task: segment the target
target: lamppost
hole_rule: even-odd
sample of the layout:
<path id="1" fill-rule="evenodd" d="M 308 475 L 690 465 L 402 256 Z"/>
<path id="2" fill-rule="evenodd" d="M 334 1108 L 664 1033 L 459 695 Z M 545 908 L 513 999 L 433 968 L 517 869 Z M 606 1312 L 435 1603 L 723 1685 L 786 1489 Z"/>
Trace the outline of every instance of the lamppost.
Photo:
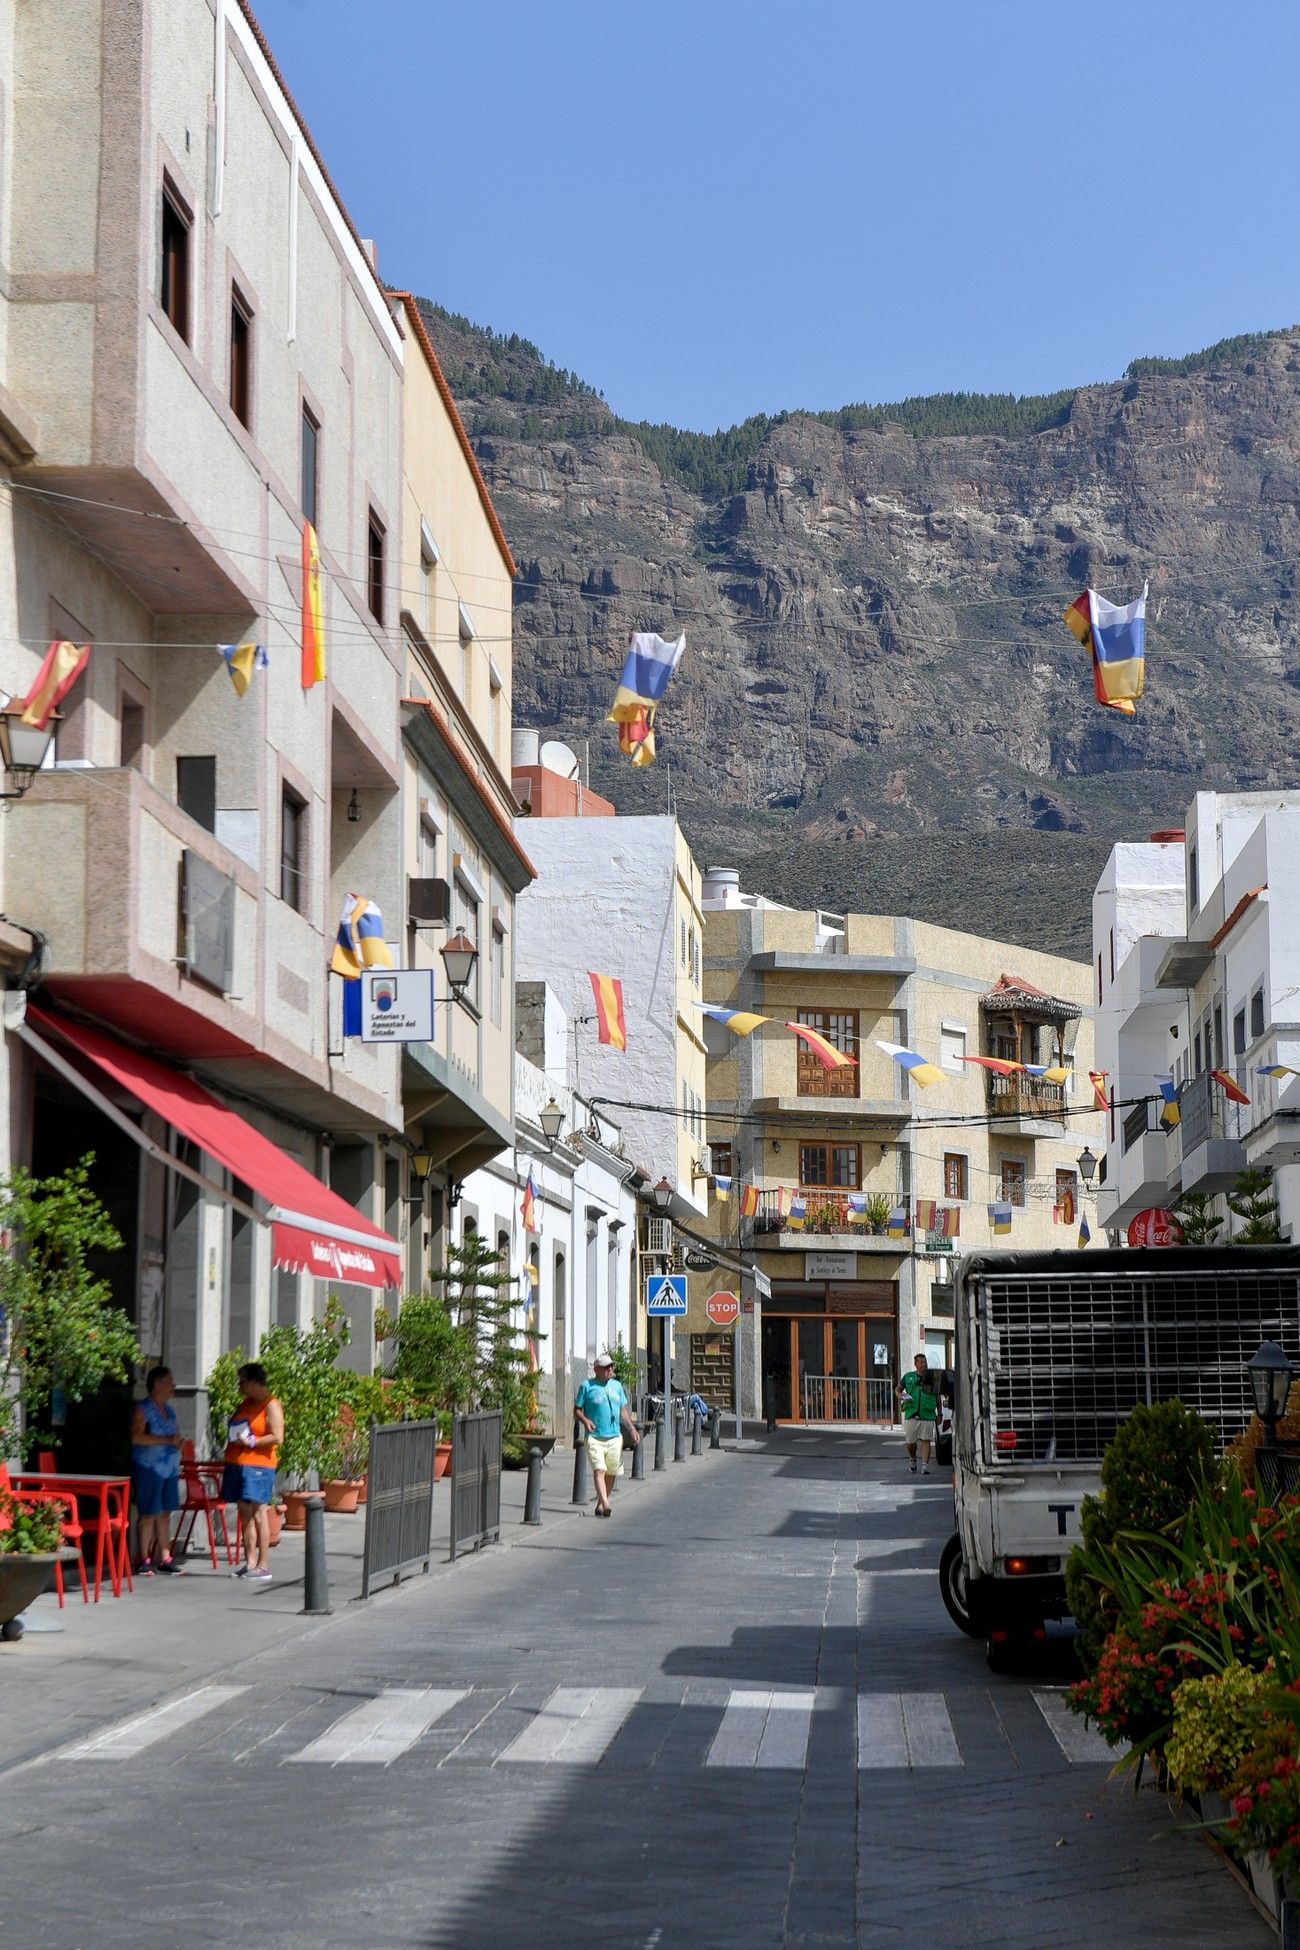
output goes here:
<path id="1" fill-rule="evenodd" d="M 1246 1365 L 1251 1384 L 1255 1409 L 1263 1429 L 1262 1447 L 1271 1450 L 1276 1450 L 1276 1425 L 1285 1413 L 1287 1402 L 1295 1371 L 1285 1351 L 1274 1341 L 1264 1341 Z"/>
<path id="2" fill-rule="evenodd" d="M 32 785 L 37 774 L 43 766 L 56 732 L 59 714 L 53 713 L 43 728 L 24 723 L 22 705 L 12 705 L 0 711 L 0 760 L 7 778 L 12 781 L 14 790 L 0 790 L 0 798 L 20 799 Z"/>
<path id="3" fill-rule="evenodd" d="M 1086 1146 L 1075 1162 L 1082 1182 L 1086 1188 L 1090 1188 L 1097 1170 L 1098 1160 L 1089 1147 Z"/>
<path id="4" fill-rule="evenodd" d="M 455 999 L 463 1000 L 467 989 L 472 981 L 479 957 L 479 952 L 461 928 L 444 943 L 440 951 L 448 982 Z"/>
<path id="5" fill-rule="evenodd" d="M 539 1113 L 539 1122 L 549 1149 L 553 1149 L 563 1130 L 564 1116 L 563 1110 L 552 1096 Z"/>
<path id="6" fill-rule="evenodd" d="M 417 1150 L 409 1154 L 408 1163 L 409 1188 L 407 1198 L 413 1214 L 423 1211 L 427 1183 L 433 1168 L 433 1156 L 428 1151 Z"/>

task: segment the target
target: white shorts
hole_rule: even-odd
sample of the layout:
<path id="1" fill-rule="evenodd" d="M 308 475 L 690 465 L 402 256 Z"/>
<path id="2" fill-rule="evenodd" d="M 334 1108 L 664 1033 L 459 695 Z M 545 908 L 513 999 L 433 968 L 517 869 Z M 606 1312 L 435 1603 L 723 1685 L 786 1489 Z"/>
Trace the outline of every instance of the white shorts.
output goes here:
<path id="1" fill-rule="evenodd" d="M 590 1464 L 593 1470 L 616 1476 L 621 1462 L 623 1443 L 621 1434 L 608 1438 L 600 1438 L 588 1433 L 586 1444 Z"/>
<path id="2" fill-rule="evenodd" d="M 914 1447 L 919 1442 L 933 1443 L 935 1438 L 936 1424 L 933 1419 L 925 1420 L 913 1417 L 905 1420 L 903 1425 L 907 1447 Z"/>

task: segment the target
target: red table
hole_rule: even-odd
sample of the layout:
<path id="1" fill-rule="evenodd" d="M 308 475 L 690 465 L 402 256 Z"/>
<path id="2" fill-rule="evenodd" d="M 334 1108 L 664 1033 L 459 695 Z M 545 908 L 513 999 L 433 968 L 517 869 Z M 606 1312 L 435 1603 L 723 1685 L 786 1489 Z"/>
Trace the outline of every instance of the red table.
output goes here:
<path id="1" fill-rule="evenodd" d="M 95 1499 L 97 1505 L 96 1526 L 97 1533 L 94 1590 L 94 1601 L 99 1602 L 101 1582 L 106 1558 L 113 1596 L 121 1596 L 123 1577 L 129 1589 L 133 1590 L 129 1558 L 128 1521 L 131 1484 L 130 1478 L 96 1473 L 73 1474 L 37 1472 L 27 1472 L 11 1476 L 15 1487 Z"/>

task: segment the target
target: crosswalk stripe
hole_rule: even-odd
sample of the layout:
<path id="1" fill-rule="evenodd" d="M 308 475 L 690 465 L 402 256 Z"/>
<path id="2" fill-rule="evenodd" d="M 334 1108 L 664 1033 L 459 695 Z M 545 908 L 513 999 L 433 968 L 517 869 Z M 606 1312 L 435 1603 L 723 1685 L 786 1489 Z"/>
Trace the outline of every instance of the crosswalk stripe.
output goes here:
<path id="1" fill-rule="evenodd" d="M 387 1765 L 413 1746 L 432 1724 L 465 1697 L 465 1689 L 390 1688 L 346 1713 L 321 1735 L 287 1758 L 288 1762 L 336 1765 L 342 1763 Z"/>
<path id="2" fill-rule="evenodd" d="M 245 1685 L 225 1684 L 202 1687 L 190 1694 L 132 1718 L 63 1750 L 62 1758 L 82 1760 L 127 1759 L 173 1735 L 182 1727 L 201 1718 L 247 1690 Z"/>
<path id="3" fill-rule="evenodd" d="M 944 1696 L 939 1693 L 860 1694 L 857 1701 L 858 1767 L 862 1769 L 958 1767 L 964 1765 Z"/>
<path id="4" fill-rule="evenodd" d="M 815 1698 L 814 1691 L 778 1692 L 763 1690 L 733 1689 L 705 1764 L 712 1767 L 802 1768 L 805 1764 Z"/>
<path id="5" fill-rule="evenodd" d="M 557 1688 L 537 1714 L 497 1758 L 498 1762 L 579 1765 L 596 1763 L 641 1697 L 642 1688 Z"/>
<path id="6" fill-rule="evenodd" d="M 1097 1729 L 1089 1725 L 1067 1706 L 1063 1692 L 1034 1689 L 1032 1696 L 1065 1758 L 1073 1764 L 1088 1763 L 1114 1764 L 1116 1756 Z"/>

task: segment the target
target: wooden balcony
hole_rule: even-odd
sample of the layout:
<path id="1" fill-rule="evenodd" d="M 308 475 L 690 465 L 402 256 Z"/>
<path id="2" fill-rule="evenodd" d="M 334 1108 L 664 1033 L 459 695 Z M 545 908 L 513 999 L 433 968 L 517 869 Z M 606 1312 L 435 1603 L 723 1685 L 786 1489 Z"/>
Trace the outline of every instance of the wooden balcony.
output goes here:
<path id="1" fill-rule="evenodd" d="M 1018 1073 L 1003 1075 L 991 1071 L 986 1073 L 987 1102 L 990 1113 L 1003 1117 L 1035 1121 L 1050 1120 L 1064 1123 L 1066 1108 L 1065 1085 Z"/>

